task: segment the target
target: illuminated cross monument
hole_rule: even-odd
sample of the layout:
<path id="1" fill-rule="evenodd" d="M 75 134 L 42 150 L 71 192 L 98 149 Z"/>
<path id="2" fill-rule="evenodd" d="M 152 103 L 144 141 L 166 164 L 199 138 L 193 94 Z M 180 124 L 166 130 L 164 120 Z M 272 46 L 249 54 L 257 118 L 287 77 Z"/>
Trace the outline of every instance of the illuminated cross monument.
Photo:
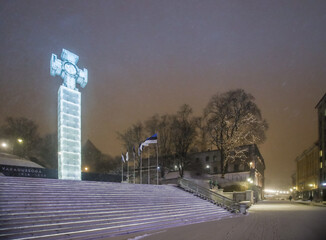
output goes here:
<path id="1" fill-rule="evenodd" d="M 79 59 L 78 56 L 64 49 L 63 48 L 61 55 L 62 60 L 58 59 L 56 55 L 53 53 L 50 61 L 50 74 L 53 76 L 59 75 L 64 81 L 60 87 L 58 93 L 58 179 L 64 179 L 81 180 L 81 94 L 76 87 L 76 82 L 80 84 L 83 89 L 86 85 L 88 80 L 88 72 L 85 68 L 82 70 L 77 67 L 77 63 Z"/>

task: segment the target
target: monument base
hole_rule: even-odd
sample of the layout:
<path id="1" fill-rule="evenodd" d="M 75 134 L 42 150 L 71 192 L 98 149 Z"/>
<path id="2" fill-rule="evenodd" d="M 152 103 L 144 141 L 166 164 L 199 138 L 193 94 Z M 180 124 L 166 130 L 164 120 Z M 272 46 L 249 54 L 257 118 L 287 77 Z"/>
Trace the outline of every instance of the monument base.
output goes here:
<path id="1" fill-rule="evenodd" d="M 81 180 L 81 95 L 79 91 L 71 89 L 62 85 L 59 89 L 58 94 L 58 178 L 60 179 Z"/>

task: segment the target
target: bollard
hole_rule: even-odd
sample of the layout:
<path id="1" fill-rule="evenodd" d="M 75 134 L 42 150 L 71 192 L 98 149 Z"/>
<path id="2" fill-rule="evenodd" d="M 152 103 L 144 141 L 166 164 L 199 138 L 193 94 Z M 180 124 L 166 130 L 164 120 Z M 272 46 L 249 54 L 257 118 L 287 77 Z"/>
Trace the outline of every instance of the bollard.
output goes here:
<path id="1" fill-rule="evenodd" d="M 246 212 L 247 204 L 243 203 L 240 203 L 240 213 L 245 214 L 246 214 Z"/>

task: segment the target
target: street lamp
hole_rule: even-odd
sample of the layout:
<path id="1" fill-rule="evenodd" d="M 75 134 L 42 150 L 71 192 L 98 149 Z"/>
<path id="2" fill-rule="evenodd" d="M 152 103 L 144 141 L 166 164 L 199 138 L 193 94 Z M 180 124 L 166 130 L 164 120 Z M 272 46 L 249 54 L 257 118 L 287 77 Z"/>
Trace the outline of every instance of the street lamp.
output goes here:
<path id="1" fill-rule="evenodd" d="M 4 148 L 7 148 L 8 147 L 7 143 L 4 142 L 0 145 Z"/>
<path id="2" fill-rule="evenodd" d="M 88 167 L 85 167 L 84 170 L 87 171 L 88 171 Z"/>
<path id="3" fill-rule="evenodd" d="M 17 140 L 18 143 L 22 144 L 23 143 L 23 139 L 19 138 Z"/>

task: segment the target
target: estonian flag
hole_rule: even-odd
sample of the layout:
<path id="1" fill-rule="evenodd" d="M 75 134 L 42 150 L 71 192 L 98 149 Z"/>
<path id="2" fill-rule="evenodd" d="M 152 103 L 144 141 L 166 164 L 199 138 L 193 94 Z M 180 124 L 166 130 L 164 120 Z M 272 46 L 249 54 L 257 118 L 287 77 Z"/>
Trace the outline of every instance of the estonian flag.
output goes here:
<path id="1" fill-rule="evenodd" d="M 138 155 L 140 156 L 144 146 L 148 146 L 148 144 L 145 144 L 144 142 L 140 144 L 138 150 Z"/>
<path id="2" fill-rule="evenodd" d="M 142 155 L 141 154 L 142 149 L 141 148 L 141 143 L 138 148 L 138 156 Z"/>
<path id="3" fill-rule="evenodd" d="M 157 134 L 154 134 L 154 135 L 146 139 L 143 143 L 144 146 L 148 146 L 146 145 L 151 144 L 157 143 Z"/>
<path id="4" fill-rule="evenodd" d="M 125 163 L 125 159 L 123 155 L 123 153 L 121 154 L 122 162 Z"/>
<path id="5" fill-rule="evenodd" d="M 133 157 L 135 158 L 136 155 L 135 146 L 133 146 Z"/>

